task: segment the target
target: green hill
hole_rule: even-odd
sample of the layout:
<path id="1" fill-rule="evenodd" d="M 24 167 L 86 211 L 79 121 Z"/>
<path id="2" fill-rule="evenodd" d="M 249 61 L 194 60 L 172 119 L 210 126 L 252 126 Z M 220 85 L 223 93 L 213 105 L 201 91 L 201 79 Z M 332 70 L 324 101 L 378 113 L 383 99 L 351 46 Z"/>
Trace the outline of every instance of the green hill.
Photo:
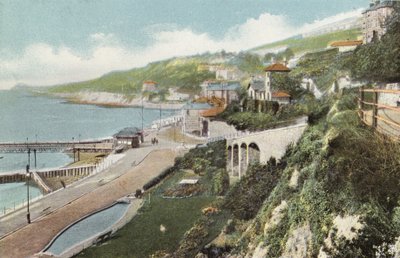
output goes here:
<path id="1" fill-rule="evenodd" d="M 263 63 L 260 57 L 252 53 L 261 50 L 266 50 L 274 48 L 287 46 L 296 54 L 311 51 L 309 52 L 325 49 L 328 43 L 335 40 L 354 39 L 361 35 L 360 30 L 356 29 L 341 31 L 312 37 L 302 38 L 292 38 L 277 42 L 264 45 L 248 51 L 241 52 L 237 54 L 227 53 L 224 51 L 212 54 L 208 53 L 189 57 L 172 58 L 167 60 L 151 63 L 144 67 L 136 68 L 126 71 L 117 71 L 106 74 L 96 79 L 85 81 L 53 86 L 48 88 L 48 93 L 74 93 L 82 91 L 121 93 L 129 97 L 135 96 L 139 94 L 144 80 L 152 80 L 157 82 L 162 92 L 167 92 L 168 88 L 173 87 L 178 87 L 180 92 L 192 94 L 197 94 L 200 90 L 199 86 L 202 81 L 215 78 L 215 74 L 206 70 L 198 69 L 201 64 L 217 60 L 224 62 L 228 65 L 237 67 L 242 71 L 253 74 L 262 69 Z"/>
<path id="2" fill-rule="evenodd" d="M 109 73 L 97 79 L 87 81 L 54 86 L 48 89 L 48 93 L 72 93 L 82 91 L 92 91 L 116 93 L 122 93 L 128 96 L 133 96 L 139 93 L 142 87 L 143 81 L 148 80 L 152 80 L 157 82 L 162 90 L 166 90 L 170 87 L 179 87 L 180 91 L 193 94 L 198 92 L 200 88 L 199 85 L 203 80 L 214 78 L 214 74 L 207 71 L 202 71 L 198 69 L 199 65 L 206 59 L 205 55 L 185 58 L 175 58 L 163 61 L 151 63 L 144 67 L 132 69 L 127 71 L 121 71 Z"/>
<path id="3" fill-rule="evenodd" d="M 300 54 L 300 53 L 317 51 L 326 48 L 329 43 L 333 41 L 344 40 L 355 40 L 363 34 L 360 29 L 349 29 L 351 30 L 346 30 L 334 32 L 316 36 L 306 37 L 294 37 L 279 41 L 263 45 L 250 50 L 251 52 L 255 52 L 262 51 L 268 52 L 269 49 L 273 49 L 287 47 L 293 50 L 294 54 Z"/>

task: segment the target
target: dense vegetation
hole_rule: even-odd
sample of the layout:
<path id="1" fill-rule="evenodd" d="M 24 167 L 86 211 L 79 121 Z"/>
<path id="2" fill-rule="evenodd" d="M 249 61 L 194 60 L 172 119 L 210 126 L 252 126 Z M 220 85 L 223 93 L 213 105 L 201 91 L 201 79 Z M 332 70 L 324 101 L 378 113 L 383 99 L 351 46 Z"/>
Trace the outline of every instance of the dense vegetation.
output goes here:
<path id="1" fill-rule="evenodd" d="M 380 41 L 377 41 L 370 44 L 363 45 L 356 50 L 352 59 L 351 69 L 353 77 L 374 82 L 398 82 L 400 79 L 400 49 L 399 45 L 400 39 L 400 14 L 396 13 L 388 23 L 388 32 L 384 35 Z"/>
<path id="2" fill-rule="evenodd" d="M 395 237 L 400 235 L 400 190 L 398 186 L 400 182 L 400 144 L 392 141 L 366 127 L 360 123 L 356 110 L 356 93 L 345 92 L 344 95 L 321 100 L 313 114 L 314 120 L 297 145 L 289 147 L 285 156 L 278 162 L 271 161 L 266 165 L 251 166 L 244 177 L 229 191 L 225 199 L 218 207 L 233 213 L 233 220 L 228 223 L 218 238 L 201 251 L 207 254 L 211 249 L 220 256 L 210 257 L 224 257 L 229 253 L 243 256 L 247 254 L 258 255 L 265 257 L 315 257 L 322 252 L 335 257 L 392 257 L 394 251 L 388 247 L 395 242 Z M 352 228 L 348 233 L 344 233 L 340 223 L 333 222 L 338 219 L 349 220 Z M 206 221 L 196 225 L 206 233 L 209 227 Z M 201 249 L 202 240 L 196 237 L 197 250 Z M 351 238 L 348 234 L 355 234 Z"/>

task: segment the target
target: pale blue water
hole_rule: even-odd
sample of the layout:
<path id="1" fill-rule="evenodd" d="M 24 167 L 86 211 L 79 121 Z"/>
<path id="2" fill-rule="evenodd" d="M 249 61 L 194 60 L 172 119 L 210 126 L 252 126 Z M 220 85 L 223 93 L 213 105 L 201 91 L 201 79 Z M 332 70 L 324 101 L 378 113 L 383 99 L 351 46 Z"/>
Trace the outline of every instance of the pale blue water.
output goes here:
<path id="1" fill-rule="evenodd" d="M 79 140 L 108 137 L 113 135 L 125 127 L 134 126 L 141 128 L 142 124 L 141 108 L 109 108 L 91 105 L 70 104 L 61 99 L 36 96 L 20 90 L 0 91 L 0 142 L 50 141 L 73 140 Z M 0 215 L 7 209 L 13 208 L 15 202 L 18 206 L 26 196 L 26 188 L 24 184 L 0 184 Z M 24 172 L 28 159 L 28 154 L 14 154 L 0 153 L 0 172 L 19 170 Z M 72 162 L 71 157 L 64 153 L 37 153 L 37 168 L 59 167 Z M 150 126 L 152 122 L 160 118 L 160 110 L 152 109 L 144 109 L 143 122 L 145 128 Z M 167 110 L 162 110 L 162 117 L 172 116 L 177 111 Z M 31 187 L 33 193 L 39 193 L 39 189 Z M 31 168 L 34 169 L 33 155 L 31 155 Z"/>
<path id="2" fill-rule="evenodd" d="M 26 204 L 27 200 L 27 188 L 26 183 L 23 182 L 19 183 L 15 183 L 1 184 L 0 187 L 0 215 L 7 213 L 15 209 L 21 204 Z M 41 191 L 36 187 L 30 185 L 30 200 L 31 200 L 42 195 Z"/>
<path id="3" fill-rule="evenodd" d="M 20 91 L 0 91 L 0 142 L 11 142 L 15 141 L 22 142 L 70 140 L 79 140 L 108 137 L 116 133 L 125 127 L 134 126 L 141 128 L 142 124 L 141 113 L 141 108 L 109 108 L 92 105 L 86 105 L 70 104 L 61 99 L 51 98 L 36 96 Z M 73 161 L 68 155 L 61 153 L 37 153 L 37 168 L 61 166 Z M 24 170 L 28 160 L 27 154 L 6 154 L 0 153 L 3 157 L 0 161 L 0 171 L 20 170 Z M 149 127 L 153 121 L 159 119 L 160 115 L 160 111 L 156 109 L 144 109 L 144 127 Z M 162 110 L 162 117 L 174 115 L 176 111 L 168 110 Z M 33 155 L 31 155 L 31 167 L 33 167 Z"/>
<path id="4" fill-rule="evenodd" d="M 88 238 L 104 231 L 121 219 L 123 215 L 126 211 L 130 205 L 123 203 L 118 203 L 109 208 L 94 214 L 84 219 L 73 225 L 61 234 L 45 251 L 51 252 L 52 254 L 59 255 L 71 247 Z"/>

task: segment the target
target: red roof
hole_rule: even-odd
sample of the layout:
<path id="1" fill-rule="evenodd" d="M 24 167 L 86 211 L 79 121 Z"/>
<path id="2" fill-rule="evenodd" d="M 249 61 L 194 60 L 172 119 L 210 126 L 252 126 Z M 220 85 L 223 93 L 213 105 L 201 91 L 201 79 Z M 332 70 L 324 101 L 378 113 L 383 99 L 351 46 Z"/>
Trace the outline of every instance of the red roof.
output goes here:
<path id="1" fill-rule="evenodd" d="M 290 72 L 290 69 L 284 65 L 279 63 L 274 63 L 276 64 L 273 64 L 265 68 L 264 71 L 275 72 Z"/>
<path id="2" fill-rule="evenodd" d="M 348 41 L 337 41 L 330 44 L 331 47 L 336 47 L 353 46 L 357 46 L 362 44 L 364 42 L 360 40 L 350 40 Z"/>
<path id="3" fill-rule="evenodd" d="M 289 98 L 292 96 L 286 92 L 282 91 L 275 91 L 277 92 L 272 92 L 272 97 L 277 98 Z"/>
<path id="4" fill-rule="evenodd" d="M 214 117 L 221 113 L 225 110 L 225 107 L 215 107 L 204 111 L 200 113 L 201 116 L 206 117 Z"/>
<path id="5" fill-rule="evenodd" d="M 151 80 L 147 80 L 142 83 L 144 84 L 157 84 L 157 82 Z"/>

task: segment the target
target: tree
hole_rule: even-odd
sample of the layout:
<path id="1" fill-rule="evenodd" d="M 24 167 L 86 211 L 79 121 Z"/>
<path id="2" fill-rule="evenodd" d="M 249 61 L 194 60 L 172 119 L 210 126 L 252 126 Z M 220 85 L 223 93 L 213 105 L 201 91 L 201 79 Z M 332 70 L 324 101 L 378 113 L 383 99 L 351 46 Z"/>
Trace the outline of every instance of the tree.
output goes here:
<path id="1" fill-rule="evenodd" d="M 301 85 L 301 81 L 297 77 L 291 76 L 285 73 L 276 73 L 272 75 L 272 81 L 271 85 L 274 90 L 280 90 L 287 91 L 293 98 L 297 98 L 305 91 L 299 86 Z"/>

